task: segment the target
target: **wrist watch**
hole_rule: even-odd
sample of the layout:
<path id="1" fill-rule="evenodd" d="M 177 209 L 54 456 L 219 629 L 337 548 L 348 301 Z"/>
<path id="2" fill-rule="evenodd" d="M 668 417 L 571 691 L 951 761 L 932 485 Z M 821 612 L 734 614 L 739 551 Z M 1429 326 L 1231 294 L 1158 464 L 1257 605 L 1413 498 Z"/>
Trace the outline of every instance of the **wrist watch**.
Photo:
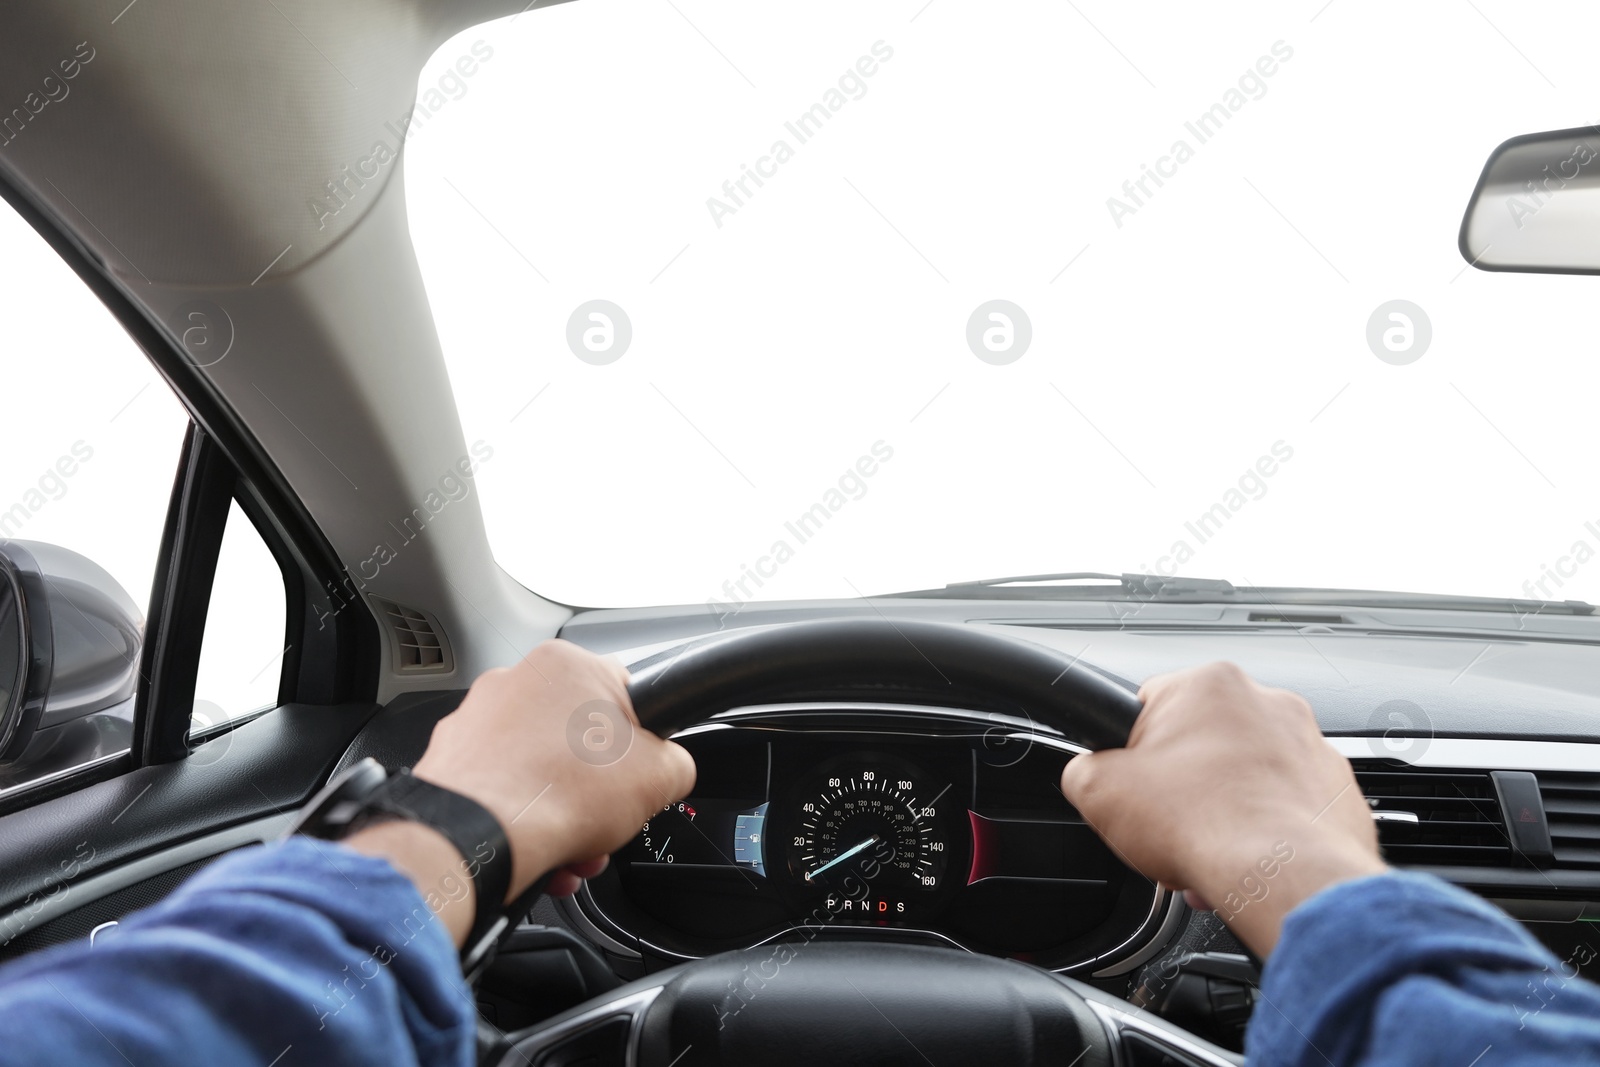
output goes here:
<path id="1" fill-rule="evenodd" d="M 486 967 L 500 941 L 520 915 L 513 915 L 505 901 L 511 885 L 512 853 L 503 827 L 486 808 L 465 796 L 414 776 L 407 768 L 390 775 L 375 759 L 365 758 L 333 778 L 302 810 L 285 836 L 296 834 L 337 842 L 362 829 L 390 821 L 415 821 L 438 831 L 461 853 L 460 872 L 474 883 L 476 914 L 461 951 L 462 970 L 471 980 Z M 511 907 L 527 910 L 534 892 L 521 894 Z"/>

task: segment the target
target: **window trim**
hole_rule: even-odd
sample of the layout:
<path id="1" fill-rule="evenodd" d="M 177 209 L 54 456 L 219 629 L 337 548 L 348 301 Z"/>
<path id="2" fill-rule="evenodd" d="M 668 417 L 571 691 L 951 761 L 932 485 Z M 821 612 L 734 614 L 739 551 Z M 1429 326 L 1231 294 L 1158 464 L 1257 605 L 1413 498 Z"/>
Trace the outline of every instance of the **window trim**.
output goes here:
<path id="1" fill-rule="evenodd" d="M 136 766 L 179 761 L 189 753 L 188 736 L 199 663 L 213 583 L 229 509 L 239 477 L 209 436 L 191 421 L 185 435 L 178 465 L 178 473 L 162 536 L 141 649 L 140 677 L 134 715 L 133 736 Z"/>

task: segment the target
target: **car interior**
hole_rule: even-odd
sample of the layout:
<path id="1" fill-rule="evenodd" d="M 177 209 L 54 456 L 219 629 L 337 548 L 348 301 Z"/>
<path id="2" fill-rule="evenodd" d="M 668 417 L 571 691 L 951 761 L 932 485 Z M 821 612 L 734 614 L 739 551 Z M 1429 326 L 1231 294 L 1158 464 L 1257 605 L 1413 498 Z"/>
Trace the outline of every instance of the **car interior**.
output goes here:
<path id="1" fill-rule="evenodd" d="M 692 1045 L 698 1063 L 923 1062 L 915 1046 L 945 1050 L 953 1063 L 1242 1064 L 1243 1032 L 1257 1004 L 1261 964 L 1221 921 L 1132 870 L 1060 794 L 1064 761 L 1127 740 L 1144 678 L 1218 659 L 1308 698 L 1329 743 L 1351 761 L 1390 865 L 1434 873 L 1499 905 L 1563 959 L 1572 959 L 1600 921 L 1600 639 L 1593 605 L 1573 600 L 1276 587 L 1150 574 L 1078 572 L 1001 577 L 870 597 L 586 609 L 538 595 L 498 566 L 478 505 L 441 499 L 441 477 L 469 483 L 481 456 L 463 430 L 408 225 L 402 168 L 374 155 L 374 131 L 413 110 L 424 65 L 448 39 L 495 18 L 538 18 L 546 2 L 366 0 L 329 7 L 146 0 L 138 4 L 15 4 L 0 42 L 0 194 L 133 338 L 182 406 L 187 420 L 146 608 L 91 558 L 8 528 L 0 552 L 0 961 L 77 939 L 97 939 L 219 857 L 280 836 L 329 778 L 369 757 L 390 768 L 411 766 L 477 675 L 557 636 L 626 664 L 640 723 L 690 749 L 699 773 L 691 796 L 663 808 L 571 899 L 537 899 L 476 982 L 482 1064 L 673 1063 Z M 1459 252 L 1479 271 L 1596 273 L 1594 195 L 1592 128 L 1523 136 L 1494 150 L 1464 211 Z M 202 640 L 230 524 L 247 523 L 265 546 L 261 564 L 282 579 L 284 650 L 266 669 L 276 697 L 246 714 L 195 719 Z M 1502 201 L 1553 173 L 1565 184 L 1549 209 L 1508 223 Z M 894 858 L 863 880 L 848 861 L 884 841 Z M 350 194 L 309 213 L 304 191 L 336 184 Z M 45 74 L 79 96 L 54 101 Z"/>

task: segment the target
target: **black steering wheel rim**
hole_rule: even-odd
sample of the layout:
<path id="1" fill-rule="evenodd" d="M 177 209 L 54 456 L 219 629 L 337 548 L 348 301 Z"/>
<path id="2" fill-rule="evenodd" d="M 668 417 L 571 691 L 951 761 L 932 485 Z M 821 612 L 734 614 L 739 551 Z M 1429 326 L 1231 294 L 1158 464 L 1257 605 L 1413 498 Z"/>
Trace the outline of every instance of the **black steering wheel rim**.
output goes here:
<path id="1" fill-rule="evenodd" d="M 877 687 L 917 692 L 927 702 L 957 707 L 981 706 L 998 697 L 1023 708 L 1030 718 L 1090 750 L 1124 746 L 1142 705 L 1129 684 L 1060 651 L 999 631 L 951 623 L 858 616 L 814 620 L 743 629 L 706 638 L 652 658 L 636 669 L 628 690 L 641 727 L 663 736 L 758 699 L 773 700 L 814 692 L 823 687 Z"/>

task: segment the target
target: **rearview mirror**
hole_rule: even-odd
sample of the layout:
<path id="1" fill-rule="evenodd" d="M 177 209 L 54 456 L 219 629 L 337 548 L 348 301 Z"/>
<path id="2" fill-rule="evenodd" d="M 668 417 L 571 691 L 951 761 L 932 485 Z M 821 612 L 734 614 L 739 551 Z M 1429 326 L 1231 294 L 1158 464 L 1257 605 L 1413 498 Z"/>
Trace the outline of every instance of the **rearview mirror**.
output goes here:
<path id="1" fill-rule="evenodd" d="M 143 619 L 134 602 L 110 573 L 77 552 L 39 542 L 0 539 L 0 791 L 128 749 L 142 644 Z"/>
<path id="2" fill-rule="evenodd" d="M 1503 143 L 1491 154 L 1467 207 L 1459 238 L 1460 253 L 1474 266 L 1491 271 L 1586 274 L 1600 273 L 1600 126 L 1519 136 Z"/>

